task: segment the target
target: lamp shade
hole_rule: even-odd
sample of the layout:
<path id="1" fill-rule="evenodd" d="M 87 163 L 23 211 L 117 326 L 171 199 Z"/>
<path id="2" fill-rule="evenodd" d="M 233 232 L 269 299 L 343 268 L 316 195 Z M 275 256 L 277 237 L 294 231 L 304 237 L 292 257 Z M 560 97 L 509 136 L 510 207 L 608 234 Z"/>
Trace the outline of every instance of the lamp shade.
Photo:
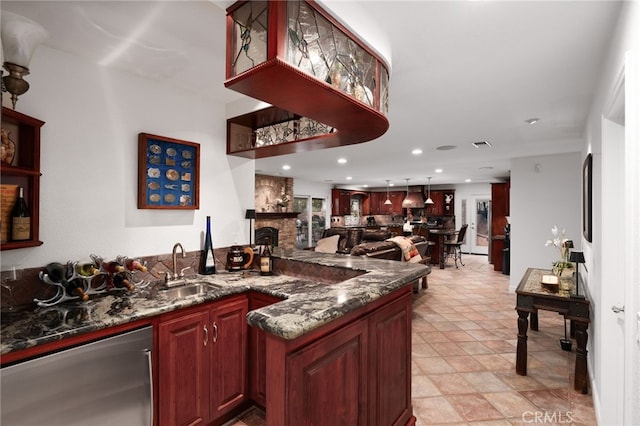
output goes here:
<path id="1" fill-rule="evenodd" d="M 255 209 L 248 209 L 246 210 L 245 219 L 255 219 L 256 217 L 256 213 Z"/>
<path id="2" fill-rule="evenodd" d="M 585 260 L 583 252 L 573 251 L 569 253 L 571 254 L 570 255 L 569 259 L 571 262 L 580 263 L 585 263 Z"/>
<path id="3" fill-rule="evenodd" d="M 38 45 L 44 41 L 48 36 L 47 31 L 37 23 L 20 15 L 7 11 L 2 11 L 1 26 L 1 35 L 4 60 L 6 62 L 18 65 L 28 68 L 33 54 Z"/>

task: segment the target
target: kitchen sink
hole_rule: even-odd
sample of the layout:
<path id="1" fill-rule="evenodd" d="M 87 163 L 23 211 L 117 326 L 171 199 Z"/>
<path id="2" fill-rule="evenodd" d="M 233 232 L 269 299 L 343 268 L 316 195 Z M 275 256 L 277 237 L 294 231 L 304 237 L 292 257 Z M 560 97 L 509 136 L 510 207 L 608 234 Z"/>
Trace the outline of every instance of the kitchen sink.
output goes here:
<path id="1" fill-rule="evenodd" d="M 204 296 L 209 290 L 222 288 L 221 286 L 207 282 L 200 281 L 198 282 L 187 282 L 183 285 L 166 289 L 160 290 L 159 294 L 168 298 L 173 298 L 182 299 L 191 297 Z"/>

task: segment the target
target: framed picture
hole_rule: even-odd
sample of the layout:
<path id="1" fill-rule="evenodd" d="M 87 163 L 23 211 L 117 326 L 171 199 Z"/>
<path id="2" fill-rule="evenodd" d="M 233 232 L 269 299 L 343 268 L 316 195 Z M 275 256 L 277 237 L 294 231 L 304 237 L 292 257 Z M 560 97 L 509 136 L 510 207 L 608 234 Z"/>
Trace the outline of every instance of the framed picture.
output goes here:
<path id="1" fill-rule="evenodd" d="M 592 242 L 592 155 L 590 152 L 584 161 L 582 175 L 582 210 L 583 236 L 588 242 Z"/>
<path id="2" fill-rule="evenodd" d="M 199 164 L 200 144 L 144 133 L 140 133 L 138 137 L 138 209 L 183 209 L 192 210 L 199 209 Z"/>

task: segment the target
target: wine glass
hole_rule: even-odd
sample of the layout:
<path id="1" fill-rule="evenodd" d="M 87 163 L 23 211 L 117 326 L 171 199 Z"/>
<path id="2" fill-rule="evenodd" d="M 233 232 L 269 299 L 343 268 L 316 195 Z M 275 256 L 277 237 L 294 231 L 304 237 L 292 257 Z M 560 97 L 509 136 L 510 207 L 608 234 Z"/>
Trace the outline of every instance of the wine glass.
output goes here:
<path id="1" fill-rule="evenodd" d="M 7 291 L 8 295 L 7 303 L 3 310 L 10 312 L 14 311 L 15 307 L 13 297 L 13 292 L 14 288 L 19 282 L 22 277 L 22 270 L 19 266 L 13 265 L 7 265 L 2 267 L 0 274 L 1 281 L 0 285 Z"/>

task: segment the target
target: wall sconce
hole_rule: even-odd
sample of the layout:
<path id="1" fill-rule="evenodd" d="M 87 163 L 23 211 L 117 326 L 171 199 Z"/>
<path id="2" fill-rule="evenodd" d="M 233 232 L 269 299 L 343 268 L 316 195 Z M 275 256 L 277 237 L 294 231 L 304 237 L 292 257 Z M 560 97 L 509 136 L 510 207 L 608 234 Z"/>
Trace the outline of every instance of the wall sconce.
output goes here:
<path id="1" fill-rule="evenodd" d="M 584 298 L 584 296 L 579 296 L 579 275 L 580 277 L 579 270 L 579 264 L 584 264 L 585 260 L 583 252 L 571 251 L 570 254 L 569 261 L 576 263 L 576 292 L 575 297 Z M 586 265 L 585 266 L 585 270 L 587 270 Z"/>
<path id="2" fill-rule="evenodd" d="M 250 240 L 249 247 L 252 247 L 252 222 L 256 217 L 256 213 L 255 209 L 246 209 L 245 219 L 249 219 L 250 224 L 249 225 L 249 232 Z"/>
<path id="3" fill-rule="evenodd" d="M 44 41 L 48 34 L 44 28 L 35 22 L 20 15 L 3 10 L 1 24 L 1 35 L 4 60 L 3 66 L 10 74 L 2 77 L 2 90 L 11 93 L 11 99 L 14 111 L 18 97 L 25 93 L 29 88 L 29 84 L 23 77 L 29 74 L 29 65 L 33 54 L 38 45 Z"/>

